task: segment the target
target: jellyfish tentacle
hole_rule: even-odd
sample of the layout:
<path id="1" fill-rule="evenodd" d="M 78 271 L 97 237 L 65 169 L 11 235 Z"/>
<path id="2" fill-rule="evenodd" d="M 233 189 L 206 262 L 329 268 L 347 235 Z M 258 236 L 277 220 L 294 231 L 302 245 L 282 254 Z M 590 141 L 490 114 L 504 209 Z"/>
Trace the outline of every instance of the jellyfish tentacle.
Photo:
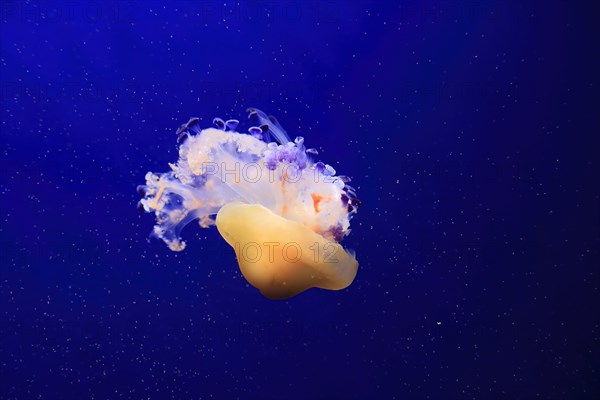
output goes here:
<path id="1" fill-rule="evenodd" d="M 253 119 L 257 119 L 261 126 L 265 126 L 267 129 L 280 144 L 285 144 L 291 141 L 287 133 L 283 128 L 273 116 L 268 116 L 260 110 L 255 108 L 250 108 L 246 111 L 249 113 L 249 118 Z"/>

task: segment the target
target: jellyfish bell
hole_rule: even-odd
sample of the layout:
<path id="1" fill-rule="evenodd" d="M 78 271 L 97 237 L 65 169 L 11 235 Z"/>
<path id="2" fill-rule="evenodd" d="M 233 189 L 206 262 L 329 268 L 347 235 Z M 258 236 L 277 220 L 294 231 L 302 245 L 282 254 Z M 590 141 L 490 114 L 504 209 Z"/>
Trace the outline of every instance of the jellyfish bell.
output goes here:
<path id="1" fill-rule="evenodd" d="M 346 184 L 350 179 L 345 176 L 338 176 L 331 166 L 311 159 L 317 153 L 304 147 L 304 138 L 298 137 L 292 142 L 277 120 L 256 109 L 249 109 L 250 116 L 261 128 L 251 127 L 248 134 L 235 132 L 239 121 L 215 118 L 213 122 L 217 128 L 199 129 L 197 117 L 178 128 L 179 160 L 174 164 L 169 164 L 171 171 L 159 174 L 150 172 L 146 175 L 146 184 L 137 189 L 143 197 L 138 206 L 141 210 L 155 214 L 157 223 L 154 228 L 152 235 L 161 239 L 174 251 L 184 250 L 186 243 L 179 237 L 183 227 L 195 220 L 199 220 L 199 227 L 206 228 L 215 225 L 224 239 L 235 251 L 240 269 L 245 278 L 266 297 L 273 299 L 289 298 L 312 287 L 334 290 L 343 289 L 350 285 L 356 275 L 358 264 L 354 256 L 338 243 L 350 232 L 350 221 L 359 206 L 355 189 Z M 272 136 L 277 142 L 267 142 Z"/>
<path id="2" fill-rule="evenodd" d="M 283 218 L 259 204 L 247 204 L 239 202 L 233 202 L 221 207 L 216 218 L 216 225 L 219 232 L 228 244 L 234 248 L 241 272 L 249 283 L 258 289 L 266 297 L 272 299 L 282 299 L 291 297 L 313 287 L 334 290 L 343 289 L 350 285 L 356 276 L 358 264 L 354 256 L 344 250 L 338 243 L 327 239 L 309 229 L 301 223 Z"/>

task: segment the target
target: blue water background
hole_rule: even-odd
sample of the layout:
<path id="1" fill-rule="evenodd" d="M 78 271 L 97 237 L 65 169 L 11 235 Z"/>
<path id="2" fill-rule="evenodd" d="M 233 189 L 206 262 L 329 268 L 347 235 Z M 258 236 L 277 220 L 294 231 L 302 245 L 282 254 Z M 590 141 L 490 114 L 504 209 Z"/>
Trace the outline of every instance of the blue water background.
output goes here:
<path id="1" fill-rule="evenodd" d="M 597 14 L 591 2 L 551 1 L 247 1 L 3 2 L 0 28 L 1 138 L 0 394 L 5 399 L 589 399 L 600 398 L 599 179 L 598 156 L 600 60 Z M 213 117 L 238 118 L 248 127 L 244 109 L 253 106 L 275 115 L 292 136 L 299 135 L 340 173 L 351 176 L 363 203 L 343 244 L 356 251 L 360 266 L 354 285 L 340 292 L 312 290 L 286 301 L 266 300 L 240 276 L 233 252 L 214 230 L 201 230 L 194 223 L 184 230 L 187 250 L 174 254 L 160 241 L 148 239 L 154 218 L 136 213 L 137 188 L 147 171 L 165 171 L 177 157 L 175 129 L 193 115 L 208 127 Z"/>

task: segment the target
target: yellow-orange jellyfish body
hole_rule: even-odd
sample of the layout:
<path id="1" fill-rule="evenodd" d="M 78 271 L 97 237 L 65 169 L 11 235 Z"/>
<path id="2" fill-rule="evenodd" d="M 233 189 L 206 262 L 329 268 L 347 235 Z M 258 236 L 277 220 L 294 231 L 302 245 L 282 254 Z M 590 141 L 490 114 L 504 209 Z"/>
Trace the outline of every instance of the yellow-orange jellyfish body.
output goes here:
<path id="1" fill-rule="evenodd" d="M 343 289 L 350 285 L 356 276 L 358 264 L 354 256 L 345 251 L 338 243 L 326 239 L 297 222 L 288 220 L 275 214 L 259 204 L 248 204 L 233 202 L 222 207 L 216 216 L 216 225 L 221 235 L 235 250 L 240 270 L 249 283 L 258 289 L 265 297 L 273 299 L 282 299 L 291 297 L 313 287 L 334 290 Z"/>

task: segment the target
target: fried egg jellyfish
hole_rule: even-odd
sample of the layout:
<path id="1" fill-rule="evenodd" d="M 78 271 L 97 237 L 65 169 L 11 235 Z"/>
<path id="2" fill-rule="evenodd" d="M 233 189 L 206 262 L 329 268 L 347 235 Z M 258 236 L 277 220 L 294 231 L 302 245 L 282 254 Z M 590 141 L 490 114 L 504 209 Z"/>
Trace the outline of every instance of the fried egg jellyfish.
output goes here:
<path id="1" fill-rule="evenodd" d="M 313 287 L 338 291 L 350 285 L 356 276 L 358 265 L 353 252 L 345 250 L 338 242 L 349 233 L 350 220 L 360 204 L 354 188 L 348 185 L 349 177 L 338 176 L 331 166 L 313 160 L 318 153 L 315 149 L 305 149 L 303 137 L 291 140 L 275 118 L 255 109 L 249 109 L 249 118 L 257 122 L 246 134 L 235 131 L 240 121 L 215 118 L 213 122 L 217 128 L 199 129 L 199 118 L 192 118 L 178 129 L 179 160 L 174 164 L 169 164 L 171 171 L 166 173 L 146 173 L 146 184 L 138 187 L 138 192 L 144 197 L 139 203 L 140 211 L 155 213 L 156 221 L 152 235 L 161 239 L 174 251 L 184 250 L 186 243 L 179 237 L 183 226 L 198 219 L 200 227 L 205 228 L 215 225 L 223 238 L 234 249 L 242 275 L 266 297 L 272 299 L 286 299 Z"/>

